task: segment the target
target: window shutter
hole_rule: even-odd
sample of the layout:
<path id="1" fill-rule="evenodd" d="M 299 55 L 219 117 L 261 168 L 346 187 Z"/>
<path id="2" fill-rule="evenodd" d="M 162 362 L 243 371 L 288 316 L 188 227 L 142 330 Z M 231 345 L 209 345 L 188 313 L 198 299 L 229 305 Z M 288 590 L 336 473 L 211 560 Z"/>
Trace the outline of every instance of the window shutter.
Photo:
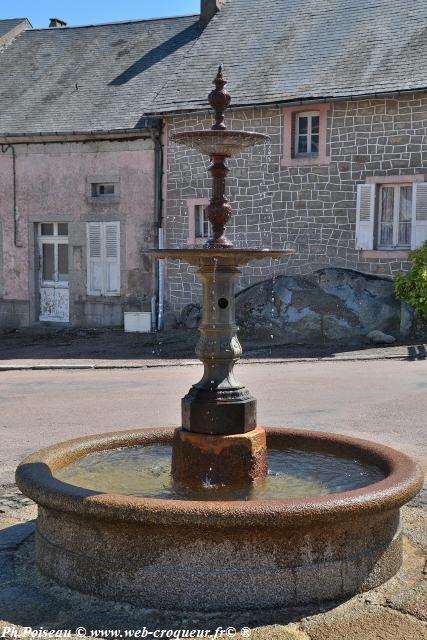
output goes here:
<path id="1" fill-rule="evenodd" d="M 87 287 L 88 295 L 101 295 L 103 291 L 103 270 L 102 247 L 102 223 L 94 223 L 87 223 Z"/>
<path id="2" fill-rule="evenodd" d="M 106 222 L 105 227 L 105 295 L 120 295 L 120 222 Z"/>
<path id="3" fill-rule="evenodd" d="M 358 184 L 357 189 L 356 229 L 356 249 L 372 250 L 374 245 L 374 229 L 375 207 L 375 197 L 376 189 L 375 184 Z"/>
<path id="4" fill-rule="evenodd" d="M 427 183 L 415 183 L 413 186 L 413 204 L 412 227 L 412 240 L 411 244 L 413 249 L 417 248 L 427 240 Z"/>

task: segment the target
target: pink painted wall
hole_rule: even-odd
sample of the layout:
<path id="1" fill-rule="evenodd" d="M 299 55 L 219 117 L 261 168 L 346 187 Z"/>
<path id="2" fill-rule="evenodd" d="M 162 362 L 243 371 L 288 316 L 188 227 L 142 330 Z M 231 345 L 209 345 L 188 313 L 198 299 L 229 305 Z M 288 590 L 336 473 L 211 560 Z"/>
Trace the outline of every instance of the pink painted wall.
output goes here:
<path id="1" fill-rule="evenodd" d="M 131 140 L 113 142 L 105 141 L 78 143 L 16 145 L 16 185 L 18 221 L 18 241 L 21 247 L 15 247 L 13 240 L 13 214 L 12 159 L 10 151 L 0 154 L 0 217 L 2 233 L 2 264 L 0 268 L 0 297 L 4 300 L 28 300 L 34 295 L 32 277 L 35 262 L 34 249 L 34 222 L 62 220 L 64 216 L 70 218 L 69 245 L 83 248 L 80 266 L 78 258 L 72 265 L 75 292 L 70 291 L 70 301 L 73 294 L 86 296 L 86 220 L 121 220 L 122 246 L 121 266 L 122 272 L 122 296 L 141 294 L 141 286 L 146 290 L 151 287 L 151 265 L 141 254 L 141 249 L 152 245 L 154 226 L 154 153 L 151 140 Z M 120 197 L 118 203 L 89 203 L 86 194 L 86 182 L 87 176 L 120 176 Z M 73 260 L 72 248 L 69 259 Z M 82 274 L 79 279 L 79 265 Z"/>

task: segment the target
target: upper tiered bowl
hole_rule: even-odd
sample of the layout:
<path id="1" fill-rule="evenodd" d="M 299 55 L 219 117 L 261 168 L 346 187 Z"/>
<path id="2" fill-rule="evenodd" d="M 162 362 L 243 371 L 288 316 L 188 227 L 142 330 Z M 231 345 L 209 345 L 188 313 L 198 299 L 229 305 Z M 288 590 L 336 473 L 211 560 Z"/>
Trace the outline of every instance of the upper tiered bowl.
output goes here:
<path id="1" fill-rule="evenodd" d="M 197 150 L 203 154 L 210 156 L 218 155 L 228 158 L 238 154 L 243 150 L 265 142 L 269 140 L 268 136 L 260 133 L 235 130 L 200 130 L 196 131 L 187 131 L 174 134 L 170 137 L 175 143 L 189 147 Z"/>

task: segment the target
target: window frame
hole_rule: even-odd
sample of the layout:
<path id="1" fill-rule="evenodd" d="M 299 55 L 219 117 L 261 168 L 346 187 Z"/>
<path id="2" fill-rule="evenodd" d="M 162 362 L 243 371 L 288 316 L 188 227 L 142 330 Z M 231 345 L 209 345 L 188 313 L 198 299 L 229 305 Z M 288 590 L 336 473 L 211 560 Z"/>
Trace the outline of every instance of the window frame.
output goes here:
<path id="1" fill-rule="evenodd" d="M 86 177 L 86 199 L 88 203 L 96 205 L 98 204 L 105 205 L 120 203 L 120 176 L 116 175 L 92 175 Z M 97 185 L 114 185 L 114 194 L 102 194 L 94 195 L 94 189 L 96 192 Z"/>
<path id="2" fill-rule="evenodd" d="M 205 219 L 206 206 L 203 204 L 195 204 L 194 207 L 195 231 L 195 236 L 196 240 L 205 240 L 209 238 L 212 232 L 212 226 L 210 222 L 207 218 Z M 198 235 L 197 231 L 197 227 L 202 230 L 201 235 Z M 206 232 L 204 231 L 206 226 Z"/>
<path id="3" fill-rule="evenodd" d="M 377 215 L 376 232 L 377 236 L 375 245 L 378 250 L 410 250 L 411 248 L 412 228 L 414 223 L 413 216 L 413 183 L 403 181 L 400 183 L 383 183 L 378 185 L 378 200 Z M 393 189 L 394 194 L 393 209 L 393 229 L 392 233 L 393 237 L 393 245 L 380 244 L 381 232 L 382 196 L 384 189 Z M 408 244 L 399 244 L 398 240 L 399 236 L 399 219 L 400 207 L 400 189 L 403 187 L 409 187 L 411 190 L 411 208 L 410 231 L 410 239 Z"/>
<path id="4" fill-rule="evenodd" d="M 365 259 L 390 258 L 390 254 L 396 259 L 406 260 L 410 251 L 420 246 L 427 238 L 427 220 L 417 213 L 419 208 L 427 210 L 427 174 L 397 174 L 395 175 L 378 175 L 368 176 L 364 182 L 357 185 L 356 223 L 355 236 L 356 250 L 361 252 L 361 257 Z M 379 185 L 396 185 L 407 184 L 413 187 L 411 247 L 406 249 L 392 248 L 378 249 L 377 225 L 379 190 Z M 371 219 L 361 218 L 361 201 L 365 200 L 364 209 L 367 205 L 366 197 L 371 199 Z M 368 187 L 371 195 L 369 197 L 366 192 Z M 362 189 L 365 194 L 362 198 Z"/>
<path id="5" fill-rule="evenodd" d="M 111 182 L 92 182 L 91 185 L 92 197 L 101 198 L 113 198 L 116 194 L 115 188 L 117 183 Z M 106 187 L 112 187 L 112 192 L 108 192 L 100 193 L 101 188 L 105 188 Z"/>
<path id="6" fill-rule="evenodd" d="M 69 226 L 69 222 L 56 222 L 48 221 L 46 222 L 39 222 L 37 231 L 39 250 L 39 266 L 40 286 L 57 286 L 65 288 L 68 288 L 70 276 L 70 263 L 69 240 L 69 227 L 68 230 L 67 235 L 61 234 L 58 233 L 58 224 L 66 224 Z M 44 279 L 43 275 L 43 245 L 51 245 L 54 247 L 53 262 L 54 269 L 53 274 L 54 280 Z M 59 279 L 59 253 L 58 246 L 63 245 L 67 246 L 68 276 L 68 280 Z M 42 225 L 49 224 L 53 225 L 53 234 L 49 235 L 42 234 Z"/>
<path id="7" fill-rule="evenodd" d="M 282 119 L 282 143 L 281 166 L 286 167 L 315 166 L 324 166 L 329 165 L 331 160 L 328 154 L 328 113 L 331 106 L 329 103 L 313 103 L 315 102 L 302 105 L 284 107 Z M 302 154 L 297 156 L 295 153 L 296 145 L 295 126 L 297 115 L 305 113 L 311 113 L 316 112 L 319 116 L 319 149 L 317 154 Z"/>
<path id="8" fill-rule="evenodd" d="M 297 112 L 294 117 L 294 158 L 316 158 L 319 156 L 320 140 L 320 111 L 313 110 L 307 111 Z M 307 152 L 300 152 L 299 149 L 300 128 L 299 123 L 301 118 L 307 118 Z M 312 140 L 313 132 L 312 134 L 313 118 L 316 117 L 319 119 L 319 129 L 317 134 L 319 139 L 318 142 L 318 150 L 314 152 L 312 150 Z"/>
<path id="9" fill-rule="evenodd" d="M 206 207 L 210 202 L 209 198 L 199 197 L 201 198 L 191 198 L 186 201 L 186 206 L 188 218 L 188 232 L 187 245 L 191 246 L 198 245 L 203 245 L 209 236 L 199 237 L 196 236 L 196 211 L 199 206 Z"/>

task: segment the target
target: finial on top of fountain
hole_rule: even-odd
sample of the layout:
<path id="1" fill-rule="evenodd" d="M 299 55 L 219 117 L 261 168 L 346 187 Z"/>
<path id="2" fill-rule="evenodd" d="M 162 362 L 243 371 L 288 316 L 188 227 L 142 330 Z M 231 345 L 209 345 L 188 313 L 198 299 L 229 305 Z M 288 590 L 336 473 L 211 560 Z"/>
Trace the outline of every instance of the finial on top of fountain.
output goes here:
<path id="1" fill-rule="evenodd" d="M 223 65 L 221 64 L 218 69 L 218 72 L 213 82 L 216 88 L 209 94 L 208 99 L 210 104 L 215 111 L 215 123 L 212 127 L 213 130 L 222 130 L 226 129 L 224 122 L 224 114 L 231 101 L 231 96 L 224 87 L 227 83 L 223 76 Z"/>

